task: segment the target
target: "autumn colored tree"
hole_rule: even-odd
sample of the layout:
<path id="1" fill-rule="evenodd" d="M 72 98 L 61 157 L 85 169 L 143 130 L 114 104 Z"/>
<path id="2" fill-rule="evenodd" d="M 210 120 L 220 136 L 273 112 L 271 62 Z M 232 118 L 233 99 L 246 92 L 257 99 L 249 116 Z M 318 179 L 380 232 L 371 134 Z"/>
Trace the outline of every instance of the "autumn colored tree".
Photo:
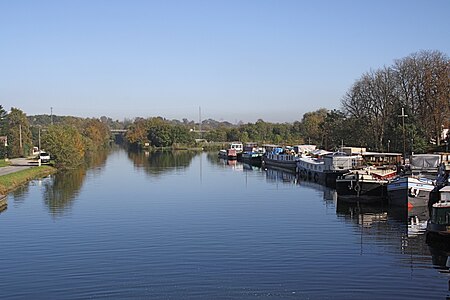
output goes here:
<path id="1" fill-rule="evenodd" d="M 128 143 L 134 147 L 142 147 L 144 144 L 149 142 L 148 137 L 147 138 L 148 134 L 149 125 L 147 120 L 140 118 L 142 119 L 136 119 L 135 122 L 130 125 L 125 135 L 126 140 L 127 139 Z"/>
<path id="2" fill-rule="evenodd" d="M 84 126 L 83 135 L 87 140 L 86 142 L 87 150 L 96 150 L 100 148 L 104 147 L 108 144 L 110 137 L 109 130 L 108 126 L 104 123 L 97 119 L 88 119 Z"/>
<path id="3" fill-rule="evenodd" d="M 85 147 L 82 135 L 73 127 L 65 125 L 52 125 L 54 126 L 49 126 L 42 136 L 42 145 L 51 155 L 55 162 L 56 167 L 61 168 L 72 168 L 82 163 L 85 152 Z"/>

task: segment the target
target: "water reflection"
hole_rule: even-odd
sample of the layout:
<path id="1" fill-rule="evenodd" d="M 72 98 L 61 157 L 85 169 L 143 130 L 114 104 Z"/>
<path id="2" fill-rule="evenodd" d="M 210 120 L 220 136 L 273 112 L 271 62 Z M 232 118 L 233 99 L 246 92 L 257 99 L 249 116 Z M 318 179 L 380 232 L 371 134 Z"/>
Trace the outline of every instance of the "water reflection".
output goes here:
<path id="1" fill-rule="evenodd" d="M 6 211 L 7 209 L 8 204 L 7 201 L 7 196 L 4 196 L 0 197 L 0 214 Z"/>
<path id="2" fill-rule="evenodd" d="M 44 203 L 48 208 L 51 215 L 58 215 L 69 210 L 73 204 L 73 201 L 78 194 L 82 186 L 87 171 L 83 168 L 73 170 L 70 170 L 58 173 L 53 176 L 53 180 L 49 181 L 44 184 Z"/>
<path id="3" fill-rule="evenodd" d="M 327 204 L 336 204 L 337 200 L 337 195 L 336 190 L 332 188 L 322 184 L 306 179 L 301 179 L 301 177 L 298 181 L 302 186 L 313 189 L 317 191 L 322 192 L 322 197 L 325 201 L 326 199 Z"/>
<path id="4" fill-rule="evenodd" d="M 200 152 L 196 151 L 189 151 L 182 150 L 178 151 L 160 151 L 144 152 L 128 151 L 128 158 L 133 162 L 134 166 L 140 168 L 144 169 L 146 173 L 153 176 L 160 175 L 165 172 L 173 170 L 185 169 L 190 166 L 192 159 Z"/>
<path id="5" fill-rule="evenodd" d="M 447 275 L 439 273 L 447 270 L 448 254 L 425 244 L 425 234 L 409 235 L 408 223 L 414 214 L 420 219 L 421 212 L 391 211 L 389 207 L 352 204 L 337 202 L 334 190 L 312 182 L 300 180 L 292 173 L 271 169 L 263 170 L 237 162 L 233 165 L 214 157 L 205 163 L 204 155 L 194 158 L 188 170 L 174 174 L 166 171 L 157 181 L 142 174 L 144 170 L 131 167 L 130 153 L 122 151 L 108 159 L 107 167 L 103 168 L 104 158 L 94 159 L 91 168 L 58 174 L 41 182 L 43 188 L 30 186 L 29 196 L 20 208 L 12 207 L 7 217 L 0 217 L 2 227 L 7 228 L 2 237 L 5 255 L 3 259 L 2 296 L 6 298 L 30 298 L 39 290 L 41 296 L 48 299 L 91 298 L 97 295 L 114 295 L 118 298 L 190 298 L 203 299 L 232 298 L 239 299 L 260 296 L 268 298 L 324 298 L 353 299 L 368 298 L 381 299 L 438 298 L 447 293 Z M 69 223 L 48 222 L 47 209 L 42 210 L 41 192 L 46 188 L 45 203 L 54 216 L 77 206 Z M 151 168 L 151 154 L 142 153 L 142 168 Z M 168 169 L 176 169 L 180 162 L 172 162 Z M 200 171 L 200 183 L 194 178 Z M 105 174 L 97 175 L 103 169 Z"/>
<path id="6" fill-rule="evenodd" d="M 359 203 L 350 203 L 345 201 L 341 201 L 337 200 L 336 212 L 338 216 L 342 216 L 346 219 L 354 221 L 357 224 L 361 226 L 366 228 L 371 227 L 375 224 L 386 223 L 388 219 L 388 213 L 386 208 L 381 205 L 375 205 Z"/>
<path id="7" fill-rule="evenodd" d="M 29 185 L 26 185 L 26 184 L 19 187 L 8 194 L 8 196 L 13 198 L 13 202 L 16 204 L 20 204 L 24 202 L 29 192 Z"/>
<path id="8" fill-rule="evenodd" d="M 48 209 L 50 214 L 54 216 L 61 215 L 68 211 L 72 208 L 74 199 L 77 197 L 82 187 L 87 173 L 93 171 L 95 176 L 102 170 L 106 163 L 107 158 L 110 151 L 104 150 L 106 151 L 99 151 L 88 155 L 84 164 L 76 169 L 62 171 L 52 175 L 50 180 L 39 181 L 44 187 L 43 197 L 45 205 Z"/>
<path id="9" fill-rule="evenodd" d="M 446 238 L 439 237 L 435 235 L 427 235 L 426 244 L 427 242 L 432 259 L 432 263 L 435 268 L 439 271 L 439 273 L 447 275 L 447 279 L 448 291 L 446 298 L 448 300 L 450 299 L 450 277 L 449 279 L 450 273 L 450 239 Z"/>
<path id="10" fill-rule="evenodd" d="M 266 168 L 265 170 L 266 176 L 266 180 L 269 182 L 279 182 L 287 184 L 298 184 L 298 178 L 295 173 L 293 173 L 277 169 L 271 168 Z"/>

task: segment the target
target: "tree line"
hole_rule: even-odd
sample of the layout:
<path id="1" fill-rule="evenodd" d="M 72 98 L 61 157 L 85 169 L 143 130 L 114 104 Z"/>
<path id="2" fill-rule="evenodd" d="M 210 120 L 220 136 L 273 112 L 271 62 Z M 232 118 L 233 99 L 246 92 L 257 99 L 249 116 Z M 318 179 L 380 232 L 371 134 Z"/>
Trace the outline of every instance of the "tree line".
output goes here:
<path id="1" fill-rule="evenodd" d="M 422 51 L 394 61 L 393 65 L 366 72 L 352 85 L 342 98 L 340 109 L 331 110 L 324 108 L 305 113 L 300 120 L 292 123 L 271 123 L 260 119 L 254 123 L 234 124 L 207 119 L 200 124 L 189 120 L 168 120 L 162 117 L 138 118 L 121 122 L 105 117 L 89 119 L 66 116 L 53 116 L 43 115 L 27 117 L 21 110 L 14 108 L 7 114 L 0 105 L 1 135 L 7 135 L 10 146 L 0 150 L 12 157 L 25 155 L 32 145 L 37 145 L 38 132 L 42 132 L 42 147 L 53 154 L 59 166 L 70 165 L 80 160 L 84 153 L 95 150 L 107 144 L 110 139 L 110 129 L 128 129 L 123 139 L 131 148 L 154 147 L 176 147 L 194 146 L 205 140 L 211 142 L 227 142 L 234 141 L 285 144 L 315 144 L 327 150 L 337 150 L 341 145 L 350 146 L 362 146 L 375 151 L 402 152 L 404 147 L 410 152 L 424 152 L 448 147 L 449 137 L 443 135 L 443 128 L 450 128 L 450 61 L 448 56 L 438 51 Z"/>
<path id="2" fill-rule="evenodd" d="M 448 136 L 443 135 L 443 128 L 450 128 L 450 62 L 448 56 L 438 51 L 421 51 L 404 58 L 396 60 L 392 66 L 366 72 L 355 82 L 341 99 L 341 108 L 332 110 L 323 108 L 304 114 L 301 120 L 293 123 L 274 123 L 266 122 L 261 119 L 254 123 L 234 125 L 230 123 L 204 120 L 201 127 L 208 130 L 201 134 L 190 132 L 189 129 L 200 125 L 186 120 L 176 122 L 161 118 L 137 119 L 128 127 L 127 140 L 131 145 L 170 146 L 176 143 L 193 143 L 196 138 L 203 138 L 209 141 L 224 142 L 234 141 L 285 144 L 299 144 L 306 143 L 315 144 L 325 149 L 332 150 L 338 149 L 341 145 L 354 146 L 363 146 L 375 151 L 390 151 L 402 152 L 404 146 L 410 152 L 425 152 L 444 143 L 448 145 Z"/>
<path id="3" fill-rule="evenodd" d="M 10 112 L 6 112 L 4 108 L 0 104 L 0 120 L 1 124 L 0 135 L 7 137 L 7 147 L 3 143 L 0 148 L 0 156 L 9 158 L 22 157 L 26 157 L 32 154 L 33 147 L 40 147 L 51 154 L 57 168 L 69 168 L 81 164 L 84 160 L 85 154 L 101 149 L 108 145 L 110 140 L 110 130 L 108 124 L 96 118 L 83 118 L 68 116 L 56 116 L 40 115 L 27 117 L 23 111 L 17 108 L 11 108 Z"/>

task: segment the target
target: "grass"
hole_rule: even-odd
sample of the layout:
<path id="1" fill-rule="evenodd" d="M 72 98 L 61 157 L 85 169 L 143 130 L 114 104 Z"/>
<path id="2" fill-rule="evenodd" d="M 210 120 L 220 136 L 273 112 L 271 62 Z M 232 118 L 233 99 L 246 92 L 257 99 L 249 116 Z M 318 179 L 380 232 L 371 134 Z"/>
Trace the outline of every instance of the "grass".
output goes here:
<path id="1" fill-rule="evenodd" d="M 54 167 L 44 165 L 39 167 L 34 167 L 5 175 L 0 176 L 0 194 L 4 195 L 31 180 L 44 177 L 56 172 L 57 171 Z"/>
<path id="2" fill-rule="evenodd" d="M 0 167 L 10 166 L 8 165 L 10 165 L 10 161 L 0 160 Z"/>

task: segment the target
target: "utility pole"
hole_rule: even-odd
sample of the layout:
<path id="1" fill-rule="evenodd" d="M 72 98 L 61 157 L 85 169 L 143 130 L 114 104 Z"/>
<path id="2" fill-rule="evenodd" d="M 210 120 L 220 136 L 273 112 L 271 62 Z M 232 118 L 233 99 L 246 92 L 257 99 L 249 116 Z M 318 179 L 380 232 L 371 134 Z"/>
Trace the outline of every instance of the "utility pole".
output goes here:
<path id="1" fill-rule="evenodd" d="M 53 125 L 53 107 L 51 107 L 51 125 Z"/>
<path id="2" fill-rule="evenodd" d="M 39 153 L 41 150 L 41 128 L 39 125 L 38 129 L 39 127 L 38 136 L 38 141 Z"/>
<path id="3" fill-rule="evenodd" d="M 402 114 L 397 117 L 399 117 L 403 118 L 402 119 L 403 138 L 403 163 L 405 166 L 406 162 L 406 145 L 405 128 L 405 117 L 408 117 L 408 115 L 405 115 L 403 106 L 402 109 Z"/>
<path id="4" fill-rule="evenodd" d="M 22 144 L 22 131 L 21 124 L 19 124 L 19 146 L 21 155 L 23 155 Z"/>
<path id="5" fill-rule="evenodd" d="M 199 105 L 199 124 L 200 138 L 203 138 L 202 127 L 201 112 L 201 108 Z"/>

